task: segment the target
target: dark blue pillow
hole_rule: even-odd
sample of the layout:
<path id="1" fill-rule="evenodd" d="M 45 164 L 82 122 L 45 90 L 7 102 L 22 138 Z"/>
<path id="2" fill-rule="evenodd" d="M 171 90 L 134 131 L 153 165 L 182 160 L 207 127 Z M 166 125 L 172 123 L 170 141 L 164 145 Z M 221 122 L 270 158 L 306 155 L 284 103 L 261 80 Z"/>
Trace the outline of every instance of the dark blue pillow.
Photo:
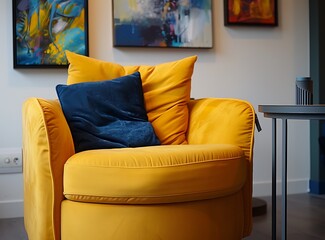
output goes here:
<path id="1" fill-rule="evenodd" d="M 140 72 L 112 80 L 104 81 L 82 83 L 70 85 L 58 85 L 56 89 L 63 111 L 70 128 L 73 138 L 76 152 L 93 149 L 133 147 L 156 145 L 160 144 L 151 124 L 148 119 L 144 104 L 144 100 Z"/>

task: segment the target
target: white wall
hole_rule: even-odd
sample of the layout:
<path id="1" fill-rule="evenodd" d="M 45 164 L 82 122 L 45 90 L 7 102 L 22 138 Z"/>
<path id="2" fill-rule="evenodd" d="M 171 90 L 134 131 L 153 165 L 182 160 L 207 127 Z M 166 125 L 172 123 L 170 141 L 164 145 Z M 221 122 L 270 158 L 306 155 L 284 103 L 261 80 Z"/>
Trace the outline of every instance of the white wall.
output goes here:
<path id="1" fill-rule="evenodd" d="M 90 0 L 89 7 L 90 56 L 104 60 L 113 61 L 123 64 L 155 64 L 176 59 L 195 54 L 199 57 L 196 66 L 192 84 L 192 96 L 196 98 L 205 97 L 232 97 L 245 99 L 251 102 L 257 110 L 258 104 L 294 103 L 295 76 L 309 76 L 309 39 L 308 0 L 291 0 L 279 1 L 279 27 L 274 28 L 242 27 L 223 27 L 223 0 L 213 0 L 214 22 L 214 48 L 209 50 L 177 49 L 164 49 L 124 48 L 116 49 L 112 47 L 112 34 L 111 1 L 103 0 Z M 50 98 L 56 98 L 54 87 L 59 83 L 64 83 L 67 75 L 65 69 L 48 69 L 14 70 L 12 66 L 12 15 L 11 0 L 0 1 L 0 30 L 1 34 L 0 45 L 0 149 L 21 147 L 21 107 L 24 100 L 31 96 Z M 289 123 L 289 192 L 307 192 L 309 175 L 309 123 L 303 121 L 299 122 L 294 121 Z M 263 128 L 262 132 L 256 134 L 254 164 L 254 196 L 271 195 L 271 120 L 263 118 L 262 114 L 258 113 L 259 118 Z M 0 217 L 14 217 L 22 215 L 23 192 L 22 187 L 22 174 L 0 174 Z"/>

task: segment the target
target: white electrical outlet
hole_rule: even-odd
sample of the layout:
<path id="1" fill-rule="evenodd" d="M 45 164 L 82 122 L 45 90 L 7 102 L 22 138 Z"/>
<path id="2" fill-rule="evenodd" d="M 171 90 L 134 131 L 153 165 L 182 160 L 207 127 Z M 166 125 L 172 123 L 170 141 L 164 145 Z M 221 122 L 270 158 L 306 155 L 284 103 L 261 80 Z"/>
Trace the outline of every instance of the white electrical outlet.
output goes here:
<path id="1" fill-rule="evenodd" d="M 0 149 L 0 174 L 3 173 L 18 173 L 22 172 L 22 160 L 23 162 L 22 155 L 22 150 L 18 148 L 14 148 L 12 149 Z"/>

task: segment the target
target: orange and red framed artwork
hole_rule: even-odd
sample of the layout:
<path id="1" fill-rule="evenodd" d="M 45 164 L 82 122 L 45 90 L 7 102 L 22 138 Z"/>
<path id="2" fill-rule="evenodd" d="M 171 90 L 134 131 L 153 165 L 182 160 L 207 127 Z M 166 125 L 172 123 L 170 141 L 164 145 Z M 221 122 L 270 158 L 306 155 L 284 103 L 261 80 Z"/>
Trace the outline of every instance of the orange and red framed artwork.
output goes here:
<path id="1" fill-rule="evenodd" d="M 237 25 L 266 26 L 278 26 L 277 0 L 224 0 L 224 14 L 225 22 L 224 22 L 226 26 Z"/>

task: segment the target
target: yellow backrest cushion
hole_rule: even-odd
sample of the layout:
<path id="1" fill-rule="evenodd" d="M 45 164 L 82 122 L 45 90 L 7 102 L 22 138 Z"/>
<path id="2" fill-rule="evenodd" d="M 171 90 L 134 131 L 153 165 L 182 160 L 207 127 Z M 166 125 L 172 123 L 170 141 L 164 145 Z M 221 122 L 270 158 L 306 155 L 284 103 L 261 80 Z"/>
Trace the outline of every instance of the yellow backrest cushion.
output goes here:
<path id="1" fill-rule="evenodd" d="M 145 103 L 147 113 L 149 120 L 152 124 L 156 133 L 162 144 L 186 144 L 186 134 L 188 126 L 188 109 L 187 105 L 190 99 L 191 79 L 197 57 L 193 56 L 176 61 L 161 64 L 154 66 L 123 66 L 115 63 L 103 61 L 80 55 L 66 51 L 67 58 L 70 64 L 69 66 L 67 84 L 72 84 L 76 83 L 93 81 L 108 80 L 123 76 L 139 71 L 141 74 Z"/>

